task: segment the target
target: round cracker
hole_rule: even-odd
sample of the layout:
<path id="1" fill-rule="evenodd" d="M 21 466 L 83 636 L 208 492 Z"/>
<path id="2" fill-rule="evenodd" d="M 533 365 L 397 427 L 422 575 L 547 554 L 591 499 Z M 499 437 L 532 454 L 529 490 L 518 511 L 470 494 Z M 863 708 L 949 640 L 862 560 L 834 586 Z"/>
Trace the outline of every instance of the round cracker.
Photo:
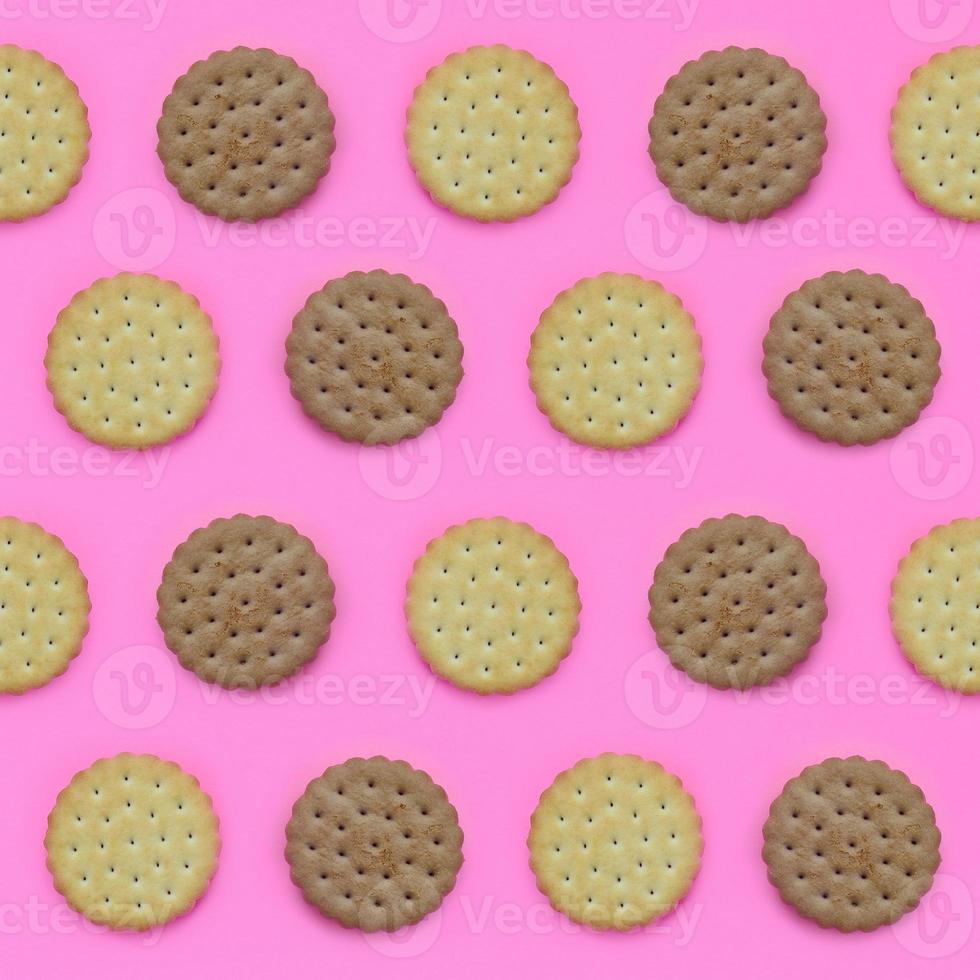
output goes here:
<path id="1" fill-rule="evenodd" d="M 765 826 L 763 855 L 770 880 L 786 903 L 822 926 L 846 932 L 869 931 L 894 922 L 914 908 L 931 886 L 939 861 L 940 835 L 933 812 L 920 789 L 904 774 L 880 762 L 854 756 L 847 759 L 832 758 L 808 768 L 788 782 L 771 807 Z"/>
<path id="2" fill-rule="evenodd" d="M 629 448 L 646 443 L 672 430 L 689 409 L 700 387 L 702 370 L 701 339 L 680 300 L 657 283 L 631 274 L 608 273 L 585 279 L 559 294 L 543 314 L 532 336 L 528 360 L 530 383 L 539 407 L 556 429 L 578 442 L 604 448 Z"/>
<path id="3" fill-rule="evenodd" d="M 817 564 L 803 542 L 784 527 L 757 516 L 748 517 L 732 514 L 720 519 L 712 518 L 685 532 L 668 550 L 657 568 L 649 594 L 651 622 L 660 648 L 668 654 L 673 665 L 698 681 L 723 689 L 768 685 L 803 661 L 819 638 L 827 611 L 825 602 L 826 586 Z"/>
<path id="4" fill-rule="evenodd" d="M 0 101 L 0 220 L 18 221 L 44 213 L 65 199 L 73 186 L 77 184 L 89 155 L 90 130 L 86 107 L 76 87 L 59 66 L 35 52 L 7 43 L 0 46 L 0 78 L 4 97 Z"/>
<path id="5" fill-rule="evenodd" d="M 980 77 L 980 46 L 961 46 L 935 55 L 925 64 L 914 69 L 908 82 L 902 87 L 892 110 L 890 136 L 893 159 L 906 185 L 921 202 L 942 214 L 968 221 L 980 220 L 980 139 L 980 110 L 976 95 Z"/>
<path id="6" fill-rule="evenodd" d="M 567 184 L 579 155 L 580 131 L 577 108 L 564 84 L 549 66 L 523 51 L 498 45 L 473 48 L 449 56 L 443 63 L 431 69 L 416 90 L 407 114 L 406 140 L 410 163 L 423 186 L 436 201 L 460 215 L 483 221 L 509 221 L 535 212 L 556 198 L 562 187 Z"/>
<path id="7" fill-rule="evenodd" d="M 205 681 L 231 689 L 273 685 L 296 672 L 313 659 L 327 639 L 335 614 L 334 585 L 325 562 L 311 541 L 290 525 L 264 516 L 256 517 L 240 514 L 229 519 L 219 518 L 192 533 L 175 551 L 164 571 L 158 594 L 158 621 L 168 646 L 184 666 Z"/>
<path id="8" fill-rule="evenodd" d="M 424 554 L 416 561 L 407 589 L 406 612 L 409 632 L 419 652 L 435 673 L 461 688 L 484 694 L 509 693 L 532 686 L 555 671 L 569 651 L 579 627 L 580 602 L 576 580 L 566 559 L 550 539 L 525 524 L 501 518 L 475 519 L 449 528 L 442 536 L 430 542 Z"/>
<path id="9" fill-rule="evenodd" d="M 293 59 L 270 50 L 238 47 L 230 51 L 218 51 L 198 62 L 179 78 L 164 102 L 157 128 L 159 140 L 157 150 L 167 177 L 183 198 L 203 212 L 229 220 L 255 221 L 280 214 L 311 194 L 328 170 L 335 145 L 333 116 L 326 96 L 309 71 L 300 67 Z"/>
<path id="10" fill-rule="evenodd" d="M 139 931 L 161 926 L 191 909 L 205 892 L 216 869 L 219 849 L 218 822 L 210 799 L 194 777 L 175 764 L 152 755 L 123 754 L 100 760 L 77 774 L 60 794 L 50 814 L 44 844 L 55 887 L 74 909 L 93 922 L 114 929 Z"/>
<path id="11" fill-rule="evenodd" d="M 722 51 L 710 51 L 683 66 L 668 82 L 656 102 L 649 126 L 649 150 L 659 177 L 674 198 L 694 212 L 721 221 L 744 221 L 765 217 L 788 204 L 805 191 L 820 170 L 826 145 L 826 119 L 816 94 L 802 73 L 782 59 L 757 48 L 729 47 Z"/>
<path id="12" fill-rule="evenodd" d="M 764 343 L 763 367 L 769 391 L 784 415 L 804 430 L 841 445 L 868 444 L 894 436 L 914 422 L 931 399 L 940 375 L 940 349 L 933 324 L 918 301 L 902 286 L 879 275 L 855 270 L 830 273 L 809 281 L 788 296 L 772 318 Z"/>
<path id="13" fill-rule="evenodd" d="M 93 441 L 114 448 L 146 448 L 161 445 L 190 429 L 204 412 L 216 389 L 219 369 L 218 342 L 209 318 L 196 299 L 174 283 L 146 274 L 123 273 L 99 280 L 75 295 L 67 307 L 61 311 L 50 334 L 45 359 L 48 386 L 57 408 L 71 427 Z"/>
<path id="14" fill-rule="evenodd" d="M 591 928 L 625 930 L 640 926 L 669 913 L 687 894 L 700 867 L 703 844 L 701 819 L 693 801 L 678 779 L 657 763 L 632 755 L 605 754 L 583 760 L 560 774 L 542 796 L 532 816 L 528 844 L 531 866 L 539 888 L 556 910 Z"/>
<path id="15" fill-rule="evenodd" d="M 13 517 L 2 517 L 0 521 L 0 693 L 21 693 L 41 686 L 63 673 L 80 650 L 89 626 L 90 603 L 87 582 L 75 557 L 58 537 L 48 533 L 37 524 L 23 522 Z"/>
<path id="16" fill-rule="evenodd" d="M 427 774 L 405 763 L 378 756 L 368 759 L 355 758 L 331 767 L 311 783 L 295 804 L 286 831 L 286 855 L 292 879 L 307 900 L 326 917 L 366 932 L 392 931 L 417 922 L 439 907 L 454 885 L 463 860 L 463 836 L 455 810 L 442 787 Z"/>
<path id="17" fill-rule="evenodd" d="M 909 552 L 902 560 L 892 584 L 890 611 L 893 631 L 905 655 L 919 672 L 947 688 L 970 694 L 980 693 L 980 625 L 977 614 L 980 609 L 980 519 L 959 519 L 934 528 L 925 536 L 914 542 Z"/>
<path id="18" fill-rule="evenodd" d="M 286 343 L 286 369 L 292 393 L 307 414 L 328 431 L 365 445 L 392 444 L 418 435 L 437 422 L 454 399 L 462 374 L 462 349 L 456 325 L 444 305 L 426 286 L 413 282 L 407 276 L 376 270 L 366 273 L 357 271 L 331 281 L 311 296 L 295 319 Z"/>

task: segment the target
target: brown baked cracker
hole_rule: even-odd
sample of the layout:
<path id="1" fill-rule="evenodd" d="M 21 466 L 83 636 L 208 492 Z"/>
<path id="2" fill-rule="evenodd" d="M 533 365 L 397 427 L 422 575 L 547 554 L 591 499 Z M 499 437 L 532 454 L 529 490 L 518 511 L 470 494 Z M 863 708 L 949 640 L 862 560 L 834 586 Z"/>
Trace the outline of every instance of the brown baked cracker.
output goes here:
<path id="1" fill-rule="evenodd" d="M 78 182 L 89 155 L 90 130 L 86 108 L 76 86 L 60 67 L 36 52 L 6 43 L 0 48 L 0 221 L 20 221 L 43 213 L 66 198 L 72 187 Z"/>
<path id="2" fill-rule="evenodd" d="M 168 645 L 183 665 L 204 680 L 228 688 L 254 688 L 278 683 L 311 661 L 326 640 L 335 614 L 334 586 L 326 564 L 309 539 L 299 534 L 294 527 L 265 516 L 253 517 L 241 514 L 229 519 L 218 518 L 180 544 L 165 569 L 159 590 L 157 619 Z"/>
<path id="3" fill-rule="evenodd" d="M 424 285 L 413 282 L 407 276 L 377 270 L 350 274 L 333 280 L 311 296 L 295 319 L 286 343 L 286 369 L 292 393 L 307 414 L 324 428 L 347 440 L 368 444 L 391 444 L 416 436 L 437 422 L 454 399 L 462 374 L 462 349 L 456 325 L 443 303 Z"/>
<path id="4" fill-rule="evenodd" d="M 650 618 L 659 646 L 676 666 L 694 679 L 717 687 L 742 689 L 769 684 L 803 660 L 820 637 L 827 611 L 825 601 L 826 587 L 817 563 L 803 542 L 784 527 L 757 516 L 729 515 L 721 519 L 711 518 L 685 533 L 670 546 L 656 570 L 649 594 Z"/>
<path id="5" fill-rule="evenodd" d="M 848 273 L 832 272 L 808 281 L 788 296 L 772 318 L 764 343 L 763 367 L 769 392 L 785 415 L 804 430 L 841 445 L 868 444 L 893 436 L 916 421 L 922 409 L 931 401 L 940 373 L 940 349 L 933 324 L 918 301 L 904 287 L 879 275 L 851 269 Z"/>
<path id="6" fill-rule="evenodd" d="M 729 47 L 722 51 L 710 51 L 683 66 L 668 82 L 656 102 L 649 126 L 649 150 L 659 177 L 675 199 L 695 212 L 720 221 L 744 221 L 765 217 L 788 204 L 803 193 L 820 170 L 826 145 L 826 120 L 817 95 L 801 72 L 780 58 L 757 48 Z"/>
<path id="7" fill-rule="evenodd" d="M 376 756 L 369 759 L 355 758 L 331 767 L 311 782 L 294 806 L 286 830 L 286 856 L 294 883 L 300 888 L 306 900 L 327 917 L 364 932 L 391 931 L 417 922 L 440 906 L 446 894 L 453 889 L 462 861 L 462 834 L 455 811 L 442 787 L 433 782 L 429 775 L 403 762 Z"/>
<path id="8" fill-rule="evenodd" d="M 167 177 L 184 199 L 205 213 L 229 220 L 255 221 L 280 214 L 311 194 L 328 170 L 335 144 L 334 118 L 325 95 L 310 73 L 292 59 L 270 50 L 238 47 L 230 51 L 219 51 L 194 64 L 177 82 L 165 100 L 157 128 L 159 140 L 157 150 Z"/>
<path id="9" fill-rule="evenodd" d="M 846 759 L 832 758 L 807 768 L 788 782 L 772 805 L 764 829 L 763 857 L 768 867 L 768 877 L 785 902 L 820 925 L 845 932 L 868 931 L 893 922 L 916 907 L 931 885 L 940 861 L 940 835 L 933 812 L 920 789 L 906 775 L 880 762 L 854 756 Z"/>

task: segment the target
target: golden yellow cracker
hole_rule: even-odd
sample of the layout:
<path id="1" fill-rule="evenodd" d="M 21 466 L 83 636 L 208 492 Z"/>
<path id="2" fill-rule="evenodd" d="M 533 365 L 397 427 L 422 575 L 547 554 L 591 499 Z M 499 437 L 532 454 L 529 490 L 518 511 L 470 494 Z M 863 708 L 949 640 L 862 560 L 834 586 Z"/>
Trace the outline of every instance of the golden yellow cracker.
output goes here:
<path id="1" fill-rule="evenodd" d="M 939 526 L 915 542 L 900 564 L 892 585 L 890 608 L 893 631 L 906 656 L 918 670 L 945 687 L 972 694 L 980 692 L 980 519 L 958 519 L 948 524 Z"/>
<path id="2" fill-rule="evenodd" d="M 406 610 L 409 632 L 420 653 L 436 673 L 457 686 L 483 694 L 510 693 L 533 685 L 553 672 L 568 653 L 579 626 L 580 603 L 576 580 L 565 557 L 549 539 L 526 524 L 501 518 L 477 519 L 452 527 L 430 544 L 416 563 L 408 585 Z"/>
<path id="3" fill-rule="evenodd" d="M 405 136 L 411 164 L 422 184 L 435 200 L 459 214 L 482 221 L 511 220 L 533 213 L 553 200 L 568 181 L 579 154 L 580 131 L 577 108 L 564 84 L 550 67 L 524 51 L 499 45 L 473 48 L 452 55 L 430 71 L 415 92 L 409 111 Z"/>
<path id="4" fill-rule="evenodd" d="M 592 928 L 626 930 L 649 922 L 670 912 L 688 892 L 699 869 L 703 847 L 700 816 L 680 780 L 657 764 L 634 755 L 605 754 L 583 760 L 560 774 L 543 794 L 532 817 L 528 843 L 531 867 L 539 888 L 557 911 Z"/>
<path id="5" fill-rule="evenodd" d="M 219 368 L 218 343 L 209 318 L 193 297 L 174 283 L 146 274 L 123 273 L 97 282 L 77 294 L 60 314 L 49 338 L 45 362 L 48 385 L 57 407 L 72 428 L 96 442 L 115 448 L 146 448 L 166 443 L 190 428 L 204 412 L 216 388 Z"/>
<path id="6" fill-rule="evenodd" d="M 88 145 L 91 134 L 87 118 L 87 109 L 80 97 L 77 88 L 58 65 L 48 61 L 38 53 L 7 44 L 0 46 L 0 171 L 0 219 L 17 221 L 43 213 L 66 198 L 70 190 L 78 181 L 88 156 Z"/>
<path id="7" fill-rule="evenodd" d="M 75 557 L 57 536 L 49 534 L 36 524 L 23 522 L 13 517 L 2 517 L 0 521 L 0 693 L 20 693 L 41 686 L 64 672 L 81 647 L 82 641 L 88 630 L 90 606 L 86 580 Z"/>
<path id="8" fill-rule="evenodd" d="M 219 849 L 218 822 L 209 799 L 195 778 L 176 765 L 153 756 L 124 754 L 101 760 L 76 775 L 58 797 L 48 819 L 45 847 L 55 886 L 73 908 L 91 921 L 117 929 L 143 930 L 161 925 L 190 910 L 205 891 L 215 871 Z"/>
<path id="9" fill-rule="evenodd" d="M 671 430 L 689 409 L 700 386 L 702 368 L 701 339 L 680 300 L 657 283 L 631 274 L 607 273 L 582 280 L 560 294 L 543 314 L 532 337 L 529 358 L 530 382 L 540 408 L 557 429 L 578 442 L 605 448 L 625 448 L 641 445 Z"/>
<path id="10" fill-rule="evenodd" d="M 893 158 L 906 184 L 919 200 L 942 214 L 970 221 L 980 220 L 980 99 L 980 46 L 962 46 L 933 56 L 927 63 L 916 68 L 900 92 L 892 111 L 890 134 Z"/>

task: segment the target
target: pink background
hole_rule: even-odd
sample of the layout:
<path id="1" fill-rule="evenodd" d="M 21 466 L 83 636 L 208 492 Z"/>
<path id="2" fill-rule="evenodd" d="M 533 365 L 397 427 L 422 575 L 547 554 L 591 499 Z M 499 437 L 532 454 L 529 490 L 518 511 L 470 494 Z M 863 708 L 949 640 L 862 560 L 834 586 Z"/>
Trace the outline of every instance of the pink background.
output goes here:
<path id="1" fill-rule="evenodd" d="M 155 29 L 144 0 L 7 0 L 1 17 L 4 39 L 43 51 L 76 81 L 91 113 L 91 160 L 69 200 L 42 218 L 0 228 L 2 307 L 0 510 L 37 521 L 69 543 L 89 578 L 94 612 L 83 651 L 63 678 L 0 707 L 0 971 L 9 976 L 258 976 L 320 973 L 399 977 L 532 975 L 807 976 L 875 971 L 901 976 L 964 976 L 980 951 L 972 914 L 980 876 L 975 747 L 978 704 L 948 697 L 912 672 L 891 637 L 887 610 L 890 576 L 911 541 L 942 521 L 975 513 L 972 433 L 978 424 L 975 280 L 980 248 L 975 229 L 939 220 L 906 192 L 889 159 L 887 118 L 898 87 L 933 52 L 976 37 L 970 0 L 949 9 L 925 0 L 938 28 L 916 20 L 916 0 L 700 2 L 686 30 L 677 0 L 639 2 L 651 17 L 631 19 L 638 0 L 428 0 L 402 32 L 384 29 L 384 2 L 170 1 Z M 622 458 L 571 451 L 571 463 L 557 467 L 562 442 L 533 404 L 524 361 L 538 313 L 568 284 L 606 269 L 649 274 L 683 297 L 704 339 L 704 386 L 688 419 L 641 460 L 648 473 L 623 472 Z M 223 365 L 218 393 L 201 425 L 173 445 L 158 483 L 144 461 L 94 454 L 53 409 L 41 364 L 50 325 L 75 291 L 128 265 L 174 279 L 198 296 L 220 334 Z M 155 622 L 155 587 L 172 550 L 193 528 L 234 512 L 268 513 L 298 525 L 325 553 L 337 584 L 338 615 L 331 639 L 299 685 L 251 704 L 205 689 L 167 653 Z M 241 42 L 294 55 L 325 87 L 337 117 L 338 151 L 318 192 L 262 240 L 236 238 L 177 198 L 155 157 L 155 118 L 174 80 L 195 60 Z M 743 697 L 681 685 L 655 648 L 646 617 L 648 583 L 665 548 L 688 526 L 732 510 L 766 515 L 804 536 L 827 577 L 829 614 L 823 639 L 780 693 Z M 282 369 L 284 335 L 307 295 L 335 275 L 381 266 L 421 279 L 445 300 L 461 327 L 467 373 L 454 406 L 414 455 L 361 452 L 316 429 L 291 398 Z M 819 93 L 830 123 L 823 173 L 795 206 L 739 237 L 669 208 L 646 153 L 646 125 L 656 94 L 683 62 L 725 44 L 760 45 L 799 66 Z M 291 884 L 281 850 L 291 802 L 328 764 L 375 752 L 411 760 L 448 789 L 466 833 L 464 868 L 441 912 L 405 935 L 370 941 L 318 917 Z M 155 936 L 101 933 L 65 907 L 44 866 L 45 817 L 60 787 L 94 759 L 124 750 L 156 752 L 195 773 L 215 800 L 224 842 L 218 874 L 199 907 Z M 538 796 L 560 769 L 605 750 L 642 753 L 680 774 L 704 818 L 704 868 L 679 911 L 646 933 L 598 935 L 572 926 L 549 909 L 527 868 L 526 829 Z M 942 832 L 943 879 L 902 929 L 847 936 L 822 931 L 781 904 L 761 861 L 761 829 L 770 801 L 799 769 L 833 754 L 879 757 L 908 773 L 933 803 Z M 943 377 L 922 422 L 893 443 L 849 450 L 823 445 L 786 424 L 765 392 L 760 347 L 770 313 L 807 277 L 858 266 L 904 282 L 933 316 L 943 349 Z M 529 521 L 563 548 L 581 582 L 582 626 L 571 655 L 553 677 L 514 698 L 479 698 L 434 681 L 407 639 L 401 605 L 413 558 L 450 523 L 498 513 Z M 458 48 L 499 41 L 530 49 L 566 80 L 582 115 L 582 157 L 560 199 L 534 217 L 496 228 L 460 220 L 432 203 L 412 177 L 402 143 L 404 109 L 425 70 Z M 427 249 L 404 248 L 408 219 L 433 230 Z M 309 245 L 296 218 L 325 230 L 323 243 Z M 698 459 L 693 480 L 677 480 L 676 459 Z M 687 222 L 680 252 L 669 258 L 678 218 Z M 405 476 L 405 487 L 384 482 L 387 462 Z M 432 695 L 421 713 L 409 684 Z"/>

